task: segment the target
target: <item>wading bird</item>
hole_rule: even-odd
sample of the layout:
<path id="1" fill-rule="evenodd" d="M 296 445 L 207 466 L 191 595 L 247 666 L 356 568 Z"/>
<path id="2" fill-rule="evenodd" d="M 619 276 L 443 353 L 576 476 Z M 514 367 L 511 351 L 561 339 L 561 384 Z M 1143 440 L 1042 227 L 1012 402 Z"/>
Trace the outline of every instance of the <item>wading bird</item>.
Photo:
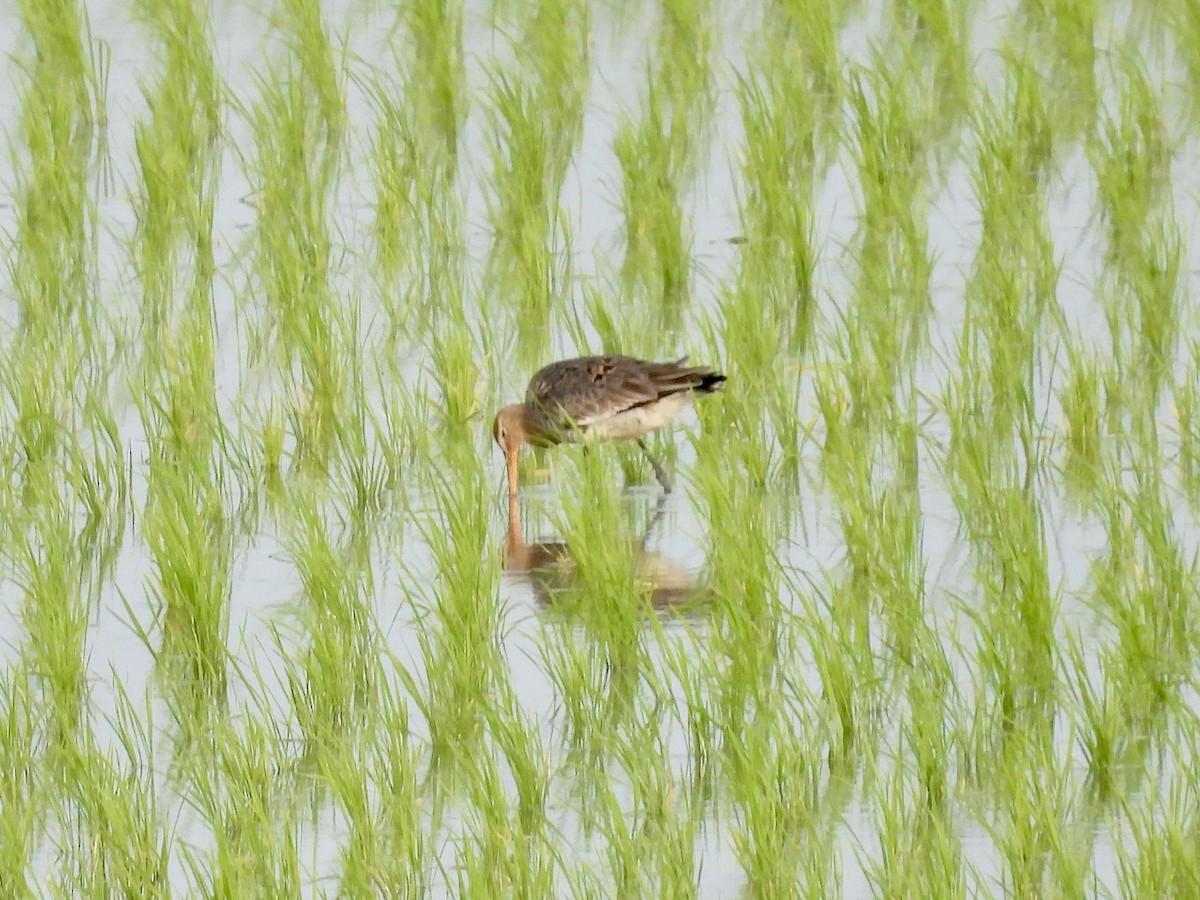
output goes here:
<path id="1" fill-rule="evenodd" d="M 674 419 L 690 401 L 693 393 L 709 394 L 719 389 L 727 378 L 708 367 L 686 367 L 686 356 L 674 362 L 654 362 L 617 355 L 576 358 L 553 363 L 535 373 L 528 386 L 524 403 L 510 404 L 499 411 L 493 423 L 493 437 L 506 456 L 510 501 L 516 497 L 518 453 L 523 442 L 546 447 L 564 442 L 588 444 L 604 441 L 636 441 L 653 466 L 657 480 L 666 492 L 671 490 L 671 481 L 660 463 L 650 453 L 642 437 Z"/>

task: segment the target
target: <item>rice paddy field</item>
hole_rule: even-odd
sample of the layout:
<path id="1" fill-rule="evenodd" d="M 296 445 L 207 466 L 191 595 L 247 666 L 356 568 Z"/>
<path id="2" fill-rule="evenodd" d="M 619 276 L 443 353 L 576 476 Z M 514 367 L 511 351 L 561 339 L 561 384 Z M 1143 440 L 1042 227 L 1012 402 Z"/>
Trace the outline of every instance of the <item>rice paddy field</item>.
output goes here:
<path id="1" fill-rule="evenodd" d="M 1200 890 L 1200 522 L 1200 6 L 1192 0 L 760 0 L 439 0 L 239 3 L 184 0 L 3 0 L 0 190 L 0 895 L 7 897 L 1192 897 Z M 491 418 L 545 362 L 598 351 L 714 365 L 729 382 L 652 442 L 675 472 L 677 490 L 664 496 L 636 448 L 556 449 L 522 456 L 519 517 L 510 518 Z"/>

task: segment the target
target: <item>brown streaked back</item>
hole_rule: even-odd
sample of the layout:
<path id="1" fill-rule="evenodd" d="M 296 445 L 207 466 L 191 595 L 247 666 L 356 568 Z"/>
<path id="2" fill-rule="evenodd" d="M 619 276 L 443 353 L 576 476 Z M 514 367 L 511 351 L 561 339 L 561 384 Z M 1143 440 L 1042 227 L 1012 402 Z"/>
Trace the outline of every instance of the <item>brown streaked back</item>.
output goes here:
<path id="1" fill-rule="evenodd" d="M 719 389 L 726 378 L 709 367 L 686 367 L 686 357 L 670 362 L 653 362 L 626 356 L 613 355 L 576 358 L 553 363 L 535 373 L 528 386 L 526 402 L 533 428 L 551 442 L 569 439 L 574 430 L 585 432 L 591 425 L 681 392 L 711 393 Z"/>

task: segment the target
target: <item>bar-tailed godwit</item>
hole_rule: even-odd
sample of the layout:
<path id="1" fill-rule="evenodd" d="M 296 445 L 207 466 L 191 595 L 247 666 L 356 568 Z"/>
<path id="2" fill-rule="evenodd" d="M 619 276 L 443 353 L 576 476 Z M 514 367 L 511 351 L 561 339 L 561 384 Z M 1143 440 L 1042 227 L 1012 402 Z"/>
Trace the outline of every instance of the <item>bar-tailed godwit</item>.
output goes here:
<path id="1" fill-rule="evenodd" d="M 693 393 L 709 394 L 719 389 L 726 378 L 708 367 L 686 367 L 686 357 L 673 362 L 654 362 L 617 355 L 576 358 L 550 364 L 532 375 L 524 402 L 503 407 L 494 420 L 493 437 L 506 456 L 510 500 L 516 496 L 518 455 L 521 445 L 549 446 L 565 442 L 589 444 L 602 441 L 636 441 L 653 465 L 656 477 L 666 492 L 671 490 L 671 482 L 661 464 L 651 455 L 642 437 L 674 419 L 690 401 Z"/>

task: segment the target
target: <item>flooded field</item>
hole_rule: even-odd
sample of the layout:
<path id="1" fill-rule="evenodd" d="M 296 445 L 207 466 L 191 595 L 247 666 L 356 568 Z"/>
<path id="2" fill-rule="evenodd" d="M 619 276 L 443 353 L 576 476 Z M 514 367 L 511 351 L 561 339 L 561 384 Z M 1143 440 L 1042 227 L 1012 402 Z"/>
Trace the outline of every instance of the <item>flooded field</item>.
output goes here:
<path id="1" fill-rule="evenodd" d="M 828 2 L 422 0 L 394 3 L 14 0 L 5 6 L 0 195 L 0 896 L 792 897 L 1185 897 L 1200 883 L 1199 549 L 1200 545 L 1200 4 L 1095 0 Z M 711 365 L 729 381 L 650 441 L 677 485 L 665 494 L 636 445 L 523 453 L 519 503 L 511 510 L 491 419 L 546 362 L 596 352 Z"/>

